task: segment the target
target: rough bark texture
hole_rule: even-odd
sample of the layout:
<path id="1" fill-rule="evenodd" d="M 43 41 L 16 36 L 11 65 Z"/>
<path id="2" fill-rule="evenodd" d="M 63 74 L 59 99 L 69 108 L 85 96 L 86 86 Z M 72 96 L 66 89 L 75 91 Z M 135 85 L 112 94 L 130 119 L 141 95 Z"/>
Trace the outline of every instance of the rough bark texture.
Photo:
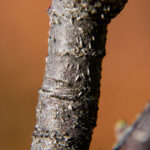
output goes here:
<path id="1" fill-rule="evenodd" d="M 150 102 L 145 109 L 139 116 L 137 119 L 129 129 L 127 132 L 118 143 L 114 149 L 115 150 L 150 150 Z"/>
<path id="2" fill-rule="evenodd" d="M 33 140 L 31 150 L 88 150 L 93 130 L 96 125 L 98 102 L 100 91 L 101 68 L 102 60 L 105 54 L 105 49 L 107 26 L 111 19 L 119 13 L 124 6 L 127 0 L 53 0 L 51 8 L 49 9 L 50 21 L 50 27 L 51 25 L 49 40 L 48 56 L 46 59 L 46 67 L 43 85 L 39 91 L 39 100 L 36 112 L 37 120 L 33 136 Z"/>

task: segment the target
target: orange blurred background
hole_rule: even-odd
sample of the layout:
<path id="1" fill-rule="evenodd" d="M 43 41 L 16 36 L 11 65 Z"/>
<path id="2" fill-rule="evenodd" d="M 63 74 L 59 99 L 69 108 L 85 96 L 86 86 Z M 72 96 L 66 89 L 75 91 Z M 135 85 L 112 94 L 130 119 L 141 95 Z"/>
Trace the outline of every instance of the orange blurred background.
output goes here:
<path id="1" fill-rule="evenodd" d="M 37 104 L 38 90 L 42 84 L 45 65 L 45 58 L 47 54 L 48 41 L 49 19 L 46 11 L 50 4 L 49 0 L 42 1 L 40 0 L 17 0 L 9 1 L 1 0 L 0 3 L 0 149 L 5 150 L 30 150 L 31 137 L 36 119 L 35 114 L 35 109 Z M 150 27 L 150 1 L 146 0 L 141 1 L 135 0 L 129 0 L 129 1 L 125 8 L 119 16 L 112 21 L 108 28 L 107 54 L 104 58 L 101 85 L 101 97 L 100 99 L 97 126 L 94 131 L 93 137 L 90 150 L 110 150 L 115 140 L 114 133 L 114 125 L 118 119 L 125 118 L 130 123 L 133 121 L 137 113 L 141 111 L 150 97 Z"/>

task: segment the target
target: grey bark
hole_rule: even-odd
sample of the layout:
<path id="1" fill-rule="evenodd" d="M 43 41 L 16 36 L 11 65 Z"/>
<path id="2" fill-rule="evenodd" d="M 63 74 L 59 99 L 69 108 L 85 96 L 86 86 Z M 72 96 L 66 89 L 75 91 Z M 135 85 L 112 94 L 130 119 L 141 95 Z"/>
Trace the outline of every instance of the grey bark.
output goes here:
<path id="1" fill-rule="evenodd" d="M 51 8 L 49 9 L 50 25 L 51 26 L 48 46 L 48 55 L 46 59 L 46 67 L 43 85 L 39 91 L 39 99 L 36 114 L 37 120 L 33 134 L 33 141 L 31 146 L 31 150 L 88 150 L 90 143 L 93 130 L 96 124 L 98 105 L 98 101 L 100 94 L 100 90 L 101 68 L 102 60 L 105 55 L 105 49 L 107 26 L 110 22 L 112 18 L 116 16 L 122 9 L 127 1 L 128 0 L 53 0 Z"/>
<path id="2" fill-rule="evenodd" d="M 150 103 L 149 103 L 144 110 L 139 116 L 133 124 L 129 129 L 127 132 L 118 143 L 114 148 L 113 150 L 150 150 Z"/>

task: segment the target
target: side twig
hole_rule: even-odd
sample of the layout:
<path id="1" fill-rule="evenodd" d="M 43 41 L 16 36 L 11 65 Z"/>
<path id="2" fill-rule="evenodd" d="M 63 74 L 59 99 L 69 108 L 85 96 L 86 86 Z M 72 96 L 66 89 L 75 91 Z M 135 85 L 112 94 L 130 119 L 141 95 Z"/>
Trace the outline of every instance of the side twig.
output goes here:
<path id="1" fill-rule="evenodd" d="M 150 150 L 150 103 L 149 103 L 144 110 L 139 116 L 135 122 L 133 124 L 128 130 L 118 143 L 114 149 L 115 150 Z"/>

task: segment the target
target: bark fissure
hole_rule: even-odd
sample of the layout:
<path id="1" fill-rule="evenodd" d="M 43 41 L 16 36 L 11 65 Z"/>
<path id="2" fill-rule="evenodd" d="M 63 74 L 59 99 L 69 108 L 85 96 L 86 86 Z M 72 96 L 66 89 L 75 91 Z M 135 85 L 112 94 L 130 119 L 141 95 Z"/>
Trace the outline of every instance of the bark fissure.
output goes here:
<path id="1" fill-rule="evenodd" d="M 49 9 L 50 23 L 51 28 L 49 33 L 50 35 L 48 39 L 48 55 L 46 59 L 46 64 L 44 80 L 41 88 L 39 91 L 39 100 L 36 112 L 37 120 L 33 136 L 33 140 L 31 150 L 88 150 L 93 130 L 96 124 L 98 105 L 98 101 L 100 94 L 100 84 L 102 60 L 105 55 L 105 47 L 107 30 L 107 26 L 111 19 L 119 13 L 127 1 L 125 0 L 58 0 L 53 0 L 51 8 Z"/>

